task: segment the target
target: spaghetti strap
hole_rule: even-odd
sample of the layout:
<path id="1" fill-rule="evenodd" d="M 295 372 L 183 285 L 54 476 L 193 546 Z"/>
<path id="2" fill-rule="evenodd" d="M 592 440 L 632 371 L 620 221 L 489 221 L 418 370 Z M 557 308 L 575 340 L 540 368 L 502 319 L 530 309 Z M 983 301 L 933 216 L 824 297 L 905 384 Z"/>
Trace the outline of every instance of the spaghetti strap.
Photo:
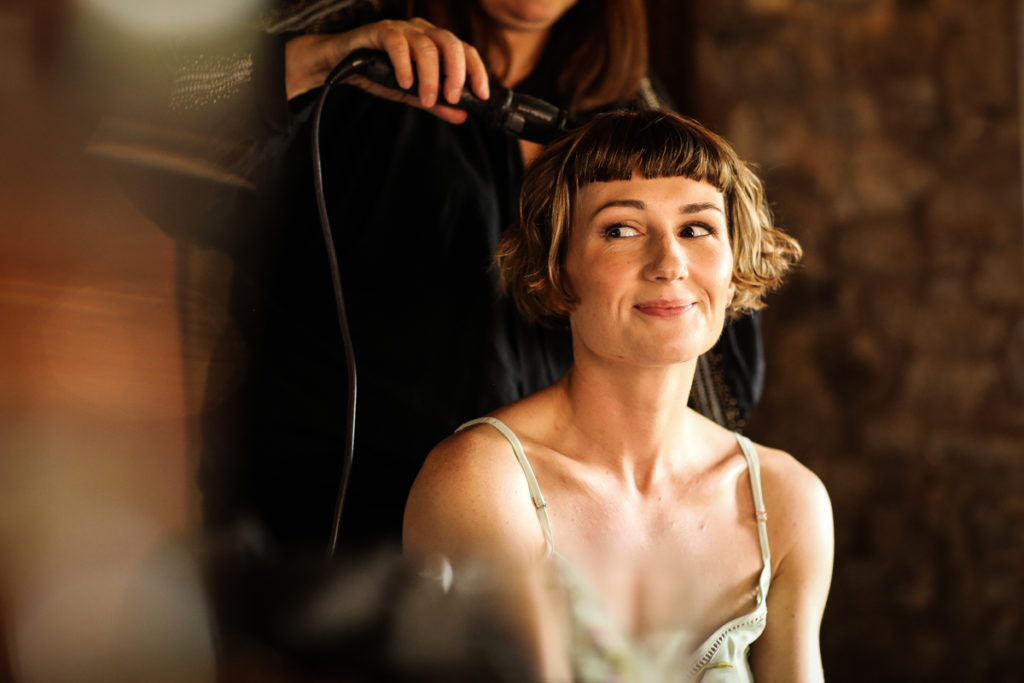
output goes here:
<path id="1" fill-rule="evenodd" d="M 765 508 L 761 483 L 759 462 L 755 448 L 750 439 L 736 432 L 735 436 L 747 462 L 756 517 L 758 534 L 763 564 L 758 583 L 758 605 L 766 598 L 771 576 L 771 558 L 767 532 L 767 513 Z"/>
<path id="2" fill-rule="evenodd" d="M 546 554 L 550 556 L 553 551 L 553 538 L 546 510 L 547 504 L 541 492 L 533 470 L 526 456 L 521 443 L 515 433 L 499 419 L 491 417 L 482 417 L 464 423 L 456 429 L 456 433 L 478 424 L 489 424 L 499 431 L 509 442 L 525 475 L 533 502 L 536 508 L 546 543 Z"/>

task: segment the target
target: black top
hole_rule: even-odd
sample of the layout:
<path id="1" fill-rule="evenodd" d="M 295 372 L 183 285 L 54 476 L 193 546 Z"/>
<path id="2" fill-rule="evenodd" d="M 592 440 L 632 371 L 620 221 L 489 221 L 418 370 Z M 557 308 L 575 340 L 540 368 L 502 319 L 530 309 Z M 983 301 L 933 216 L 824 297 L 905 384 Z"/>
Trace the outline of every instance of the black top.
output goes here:
<path id="1" fill-rule="evenodd" d="M 380 100 L 343 85 L 326 103 L 321 133 L 324 180 L 358 370 L 359 385 L 355 461 L 341 533 L 343 544 L 398 539 L 406 494 L 428 451 L 461 423 L 551 384 L 567 369 L 571 360 L 568 330 L 550 330 L 524 323 L 498 293 L 493 257 L 499 234 L 512 219 L 522 167 L 516 139 L 471 120 L 455 127 L 415 108 Z M 327 259 L 313 200 L 308 130 L 302 130 L 287 154 L 264 232 L 265 242 L 235 253 L 237 269 L 231 308 L 247 346 L 248 366 L 238 390 L 217 410 L 206 411 L 201 478 L 206 516 L 211 522 L 227 521 L 241 512 L 254 515 L 273 537 L 288 541 L 327 542 L 340 473 L 346 400 L 346 376 Z"/>

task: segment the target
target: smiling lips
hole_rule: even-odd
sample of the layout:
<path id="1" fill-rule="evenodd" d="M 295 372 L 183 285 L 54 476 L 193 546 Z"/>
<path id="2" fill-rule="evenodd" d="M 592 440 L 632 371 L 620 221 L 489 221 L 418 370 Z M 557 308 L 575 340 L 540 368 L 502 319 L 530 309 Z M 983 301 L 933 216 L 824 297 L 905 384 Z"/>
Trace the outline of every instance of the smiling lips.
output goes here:
<path id="1" fill-rule="evenodd" d="M 636 304 L 633 308 L 646 315 L 654 317 L 669 318 L 678 317 L 685 314 L 695 306 L 695 301 L 675 300 L 655 300 Z"/>

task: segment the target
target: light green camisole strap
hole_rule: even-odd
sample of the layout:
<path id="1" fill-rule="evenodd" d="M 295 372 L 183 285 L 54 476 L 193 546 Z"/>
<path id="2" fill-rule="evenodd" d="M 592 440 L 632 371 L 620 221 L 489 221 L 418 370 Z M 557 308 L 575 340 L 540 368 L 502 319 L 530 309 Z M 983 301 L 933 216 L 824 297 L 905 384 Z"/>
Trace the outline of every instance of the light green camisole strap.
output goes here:
<path id="1" fill-rule="evenodd" d="M 756 451 L 752 442 L 746 437 L 736 432 L 735 436 L 747 461 L 753 500 L 754 502 L 758 534 L 763 564 L 758 583 L 758 594 L 757 603 L 761 604 L 767 596 L 771 575 L 771 558 L 766 526 L 767 516 L 762 492 L 759 463 Z"/>
<path id="2" fill-rule="evenodd" d="M 520 441 L 511 429 L 497 418 L 489 417 L 482 417 L 465 423 L 457 428 L 456 433 L 477 424 L 489 424 L 499 431 L 509 442 L 525 475 L 533 502 L 536 508 L 546 543 L 546 554 L 550 555 L 553 550 L 553 538 L 546 510 L 547 504 L 541 492 L 533 470 L 526 456 Z"/>

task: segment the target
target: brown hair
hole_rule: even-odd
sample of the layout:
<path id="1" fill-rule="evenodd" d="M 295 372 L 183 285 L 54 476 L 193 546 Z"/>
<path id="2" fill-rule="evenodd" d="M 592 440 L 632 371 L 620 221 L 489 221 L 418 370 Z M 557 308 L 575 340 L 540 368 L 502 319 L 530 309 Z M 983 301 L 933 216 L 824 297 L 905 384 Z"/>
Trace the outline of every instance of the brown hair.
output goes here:
<path id="1" fill-rule="evenodd" d="M 520 219 L 502 235 L 496 256 L 503 288 L 528 319 L 549 320 L 567 315 L 578 300 L 565 270 L 568 235 L 572 220 L 573 203 L 581 188 L 591 183 L 630 179 L 635 173 L 644 178 L 685 177 L 709 183 L 723 193 L 734 265 L 735 296 L 728 310 L 731 316 L 764 307 L 763 295 L 780 284 L 783 276 L 803 255 L 797 241 L 774 226 L 760 179 L 725 140 L 695 121 L 670 112 L 647 110 L 604 114 L 547 147 L 527 169 L 520 192 Z"/>
<path id="2" fill-rule="evenodd" d="M 550 47 L 555 51 L 557 63 L 565 65 L 558 75 L 558 87 L 563 106 L 567 105 L 572 110 L 585 109 L 625 102 L 635 97 L 647 70 L 648 54 L 648 38 L 646 16 L 643 0 L 580 0 L 563 15 L 552 30 Z M 495 24 L 475 0 L 406 0 L 407 16 L 420 16 L 455 33 L 485 54 L 488 47 L 494 44 L 507 58 L 508 49 Z"/>

